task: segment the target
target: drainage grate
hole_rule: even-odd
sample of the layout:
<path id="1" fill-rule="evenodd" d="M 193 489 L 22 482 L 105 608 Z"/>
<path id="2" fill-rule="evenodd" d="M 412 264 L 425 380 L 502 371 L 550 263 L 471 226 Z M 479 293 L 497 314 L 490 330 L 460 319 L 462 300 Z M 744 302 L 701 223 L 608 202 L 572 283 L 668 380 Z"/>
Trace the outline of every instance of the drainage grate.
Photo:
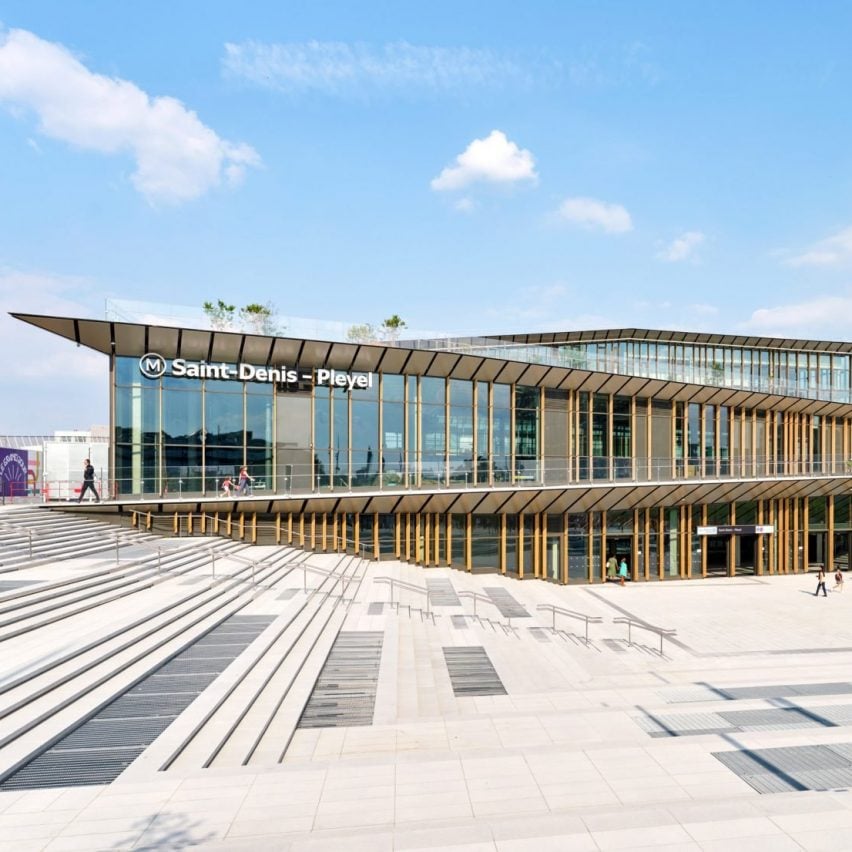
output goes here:
<path id="1" fill-rule="evenodd" d="M 367 615 L 382 615 L 383 613 L 384 602 L 371 602 L 368 606 Z"/>
<path id="2" fill-rule="evenodd" d="M 668 690 L 661 694 L 667 702 L 673 703 L 722 700 L 767 699 L 806 696 L 839 695 L 852 694 L 852 682 L 828 682 L 824 683 L 765 685 L 721 688 L 703 684 L 697 684 L 693 686 Z"/>
<path id="3" fill-rule="evenodd" d="M 820 791 L 852 787 L 852 743 L 829 745 L 803 746 L 719 752 L 712 755 L 759 793 L 770 793 L 807 790 Z"/>
<path id="4" fill-rule="evenodd" d="M 429 598 L 433 606 L 461 606 L 461 603 L 450 580 L 436 578 L 426 580 L 426 585 Z"/>
<path id="5" fill-rule="evenodd" d="M 633 719 L 650 735 L 656 737 L 731 733 L 738 732 L 800 729 L 804 728 L 835 727 L 852 722 L 852 706 L 829 706 L 814 709 L 800 708 L 772 708 L 745 710 L 726 710 L 704 713 L 669 715 L 657 715 L 647 714 Z"/>
<path id="6" fill-rule="evenodd" d="M 542 642 L 549 642 L 551 641 L 549 633 L 544 628 L 538 627 L 529 627 L 529 631 L 534 637 L 537 641 Z"/>
<path id="7" fill-rule="evenodd" d="M 274 620 L 274 616 L 243 616 L 235 615 L 219 625 L 104 707 L 94 716 L 79 725 L 50 748 L 31 760 L 0 784 L 0 789 L 8 790 L 111 783 L 185 708 Z"/>
<path id="8" fill-rule="evenodd" d="M 287 589 L 277 596 L 277 600 L 290 600 L 298 593 L 299 589 Z"/>
<path id="9" fill-rule="evenodd" d="M 503 695 L 507 693 L 484 648 L 480 646 L 469 646 L 467 647 L 444 647 L 443 652 L 454 693 L 457 697 Z"/>
<path id="10" fill-rule="evenodd" d="M 353 726 L 367 726 L 372 725 L 383 640 L 383 632 L 350 631 L 339 633 L 332 647 L 297 726 L 299 728 L 319 728 Z"/>
<path id="11" fill-rule="evenodd" d="M 450 615 L 451 623 L 455 629 L 468 629 L 469 627 L 468 622 L 466 616 L 462 615 Z"/>
<path id="12" fill-rule="evenodd" d="M 508 618 L 517 617 L 530 617 L 530 615 L 522 605 L 507 591 L 500 587 L 485 587 L 483 590 L 493 602 L 503 616 Z"/>

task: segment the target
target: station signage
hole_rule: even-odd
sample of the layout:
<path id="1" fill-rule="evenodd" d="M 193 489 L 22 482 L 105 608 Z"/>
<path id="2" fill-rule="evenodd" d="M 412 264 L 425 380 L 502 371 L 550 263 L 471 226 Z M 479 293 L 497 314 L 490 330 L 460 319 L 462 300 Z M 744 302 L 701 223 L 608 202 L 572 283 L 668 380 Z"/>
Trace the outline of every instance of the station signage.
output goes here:
<path id="1" fill-rule="evenodd" d="M 774 525 L 719 525 L 715 526 L 698 526 L 695 533 L 700 536 L 736 535 L 772 534 L 776 531 Z"/>
<path id="2" fill-rule="evenodd" d="M 371 388 L 375 385 L 373 372 L 356 374 L 332 369 L 320 368 L 308 372 L 286 367 L 262 367 L 246 363 L 230 364 L 225 362 L 213 363 L 176 358 L 170 361 L 156 353 L 147 353 L 139 359 L 139 370 L 147 379 L 158 379 L 164 376 L 176 378 L 193 378 L 292 384 L 302 381 L 309 382 L 318 387 L 333 387 L 350 390 Z"/>

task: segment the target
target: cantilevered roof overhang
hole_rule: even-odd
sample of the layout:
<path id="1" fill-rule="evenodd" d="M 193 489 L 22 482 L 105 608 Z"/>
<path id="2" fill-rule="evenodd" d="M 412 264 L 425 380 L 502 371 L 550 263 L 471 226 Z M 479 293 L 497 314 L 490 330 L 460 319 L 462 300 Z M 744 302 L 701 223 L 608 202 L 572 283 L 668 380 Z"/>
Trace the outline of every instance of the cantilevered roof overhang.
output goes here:
<path id="1" fill-rule="evenodd" d="M 638 483 L 633 481 L 547 486 L 496 485 L 489 488 L 446 489 L 417 491 L 346 491 L 317 494 L 255 496 L 237 499 L 168 497 L 148 499 L 120 499 L 95 505 L 53 504 L 54 508 L 76 511 L 170 513 L 174 512 L 255 514 L 300 513 L 450 513 L 498 514 L 583 512 L 606 509 L 628 510 L 666 506 L 721 503 L 792 497 L 824 496 L 848 493 L 852 476 L 793 476 L 770 479 L 713 479 Z"/>
<path id="2" fill-rule="evenodd" d="M 404 346 L 309 340 L 213 330 L 204 330 L 100 320 L 12 313 L 15 318 L 106 355 L 137 357 L 152 351 L 169 358 L 278 366 L 322 367 L 346 371 L 380 371 L 462 379 L 504 382 L 549 388 L 611 393 L 671 400 L 826 415 L 852 415 L 852 404 L 630 376 L 538 364 L 464 353 L 417 349 Z M 673 332 L 653 332 L 657 334 L 677 334 Z M 757 342 L 769 338 L 752 338 Z M 851 344 L 836 344 L 851 348 Z"/>

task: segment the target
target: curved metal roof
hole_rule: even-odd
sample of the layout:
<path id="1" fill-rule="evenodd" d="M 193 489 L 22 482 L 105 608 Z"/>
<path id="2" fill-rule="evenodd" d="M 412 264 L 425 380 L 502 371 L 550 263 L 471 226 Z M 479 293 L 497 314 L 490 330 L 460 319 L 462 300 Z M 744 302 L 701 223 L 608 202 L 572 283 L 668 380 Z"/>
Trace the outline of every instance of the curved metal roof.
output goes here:
<path id="1" fill-rule="evenodd" d="M 649 397 L 660 399 L 829 415 L 851 415 L 852 404 L 630 376 L 538 364 L 470 354 L 367 343 L 337 342 L 266 336 L 237 332 L 193 329 L 90 319 L 11 313 L 14 318 L 108 355 L 138 357 L 148 352 L 156 352 L 167 358 L 181 357 L 193 360 L 244 362 L 260 365 L 280 365 L 331 368 L 346 371 L 375 371 L 511 383 L 555 389 L 569 389 Z M 599 334 L 571 332 L 566 334 Z M 652 332 L 659 335 L 676 333 Z"/>

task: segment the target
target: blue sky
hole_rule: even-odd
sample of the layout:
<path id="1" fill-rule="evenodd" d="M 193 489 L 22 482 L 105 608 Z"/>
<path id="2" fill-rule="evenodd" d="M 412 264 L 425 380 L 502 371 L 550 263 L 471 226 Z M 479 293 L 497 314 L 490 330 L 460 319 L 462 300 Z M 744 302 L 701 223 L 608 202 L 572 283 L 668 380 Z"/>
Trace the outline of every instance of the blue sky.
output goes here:
<path id="1" fill-rule="evenodd" d="M 651 2 L 410 3 L 13 3 L 0 6 L 0 305 L 1 309 L 100 316 L 107 297 L 198 305 L 206 299 L 273 302 L 281 314 L 365 323 L 398 312 L 413 329 L 449 333 L 634 326 L 848 339 L 852 307 L 852 118 L 850 108 L 852 5 L 824 1 L 815 15 L 796 2 L 709 3 Z M 4 318 L 0 322 L 0 357 L 19 366 L 4 375 L 6 397 L 27 391 L 27 404 L 3 411 L 0 433 L 41 432 L 107 421 L 105 362 Z"/>

